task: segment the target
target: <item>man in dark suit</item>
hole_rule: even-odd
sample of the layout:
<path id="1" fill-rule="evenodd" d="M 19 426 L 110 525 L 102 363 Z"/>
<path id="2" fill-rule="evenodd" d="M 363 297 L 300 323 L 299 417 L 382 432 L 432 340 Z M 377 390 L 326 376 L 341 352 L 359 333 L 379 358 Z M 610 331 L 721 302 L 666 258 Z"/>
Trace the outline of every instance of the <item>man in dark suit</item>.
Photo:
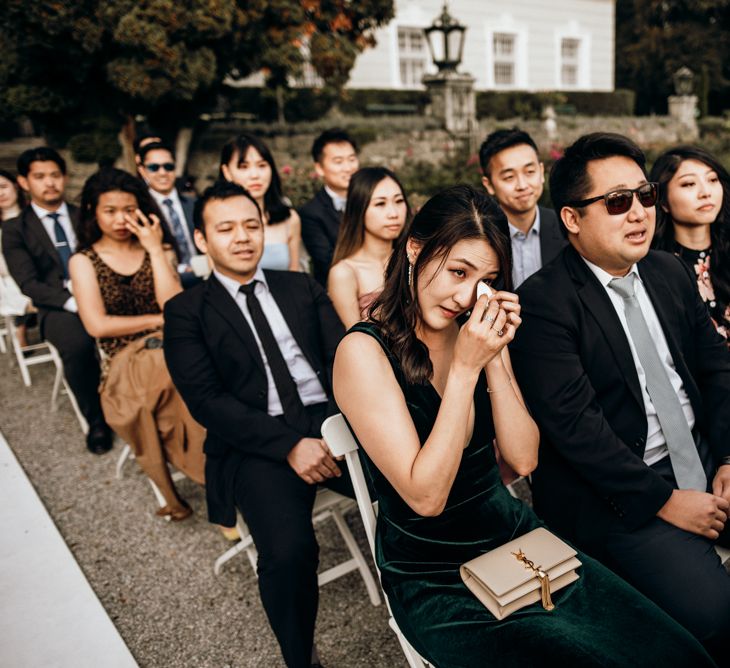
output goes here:
<path id="1" fill-rule="evenodd" d="M 728 537 L 724 528 L 730 503 L 730 357 L 724 340 L 717 333 L 696 288 L 696 278 L 671 254 L 649 250 L 655 226 L 656 185 L 646 182 L 643 153 L 630 139 L 614 134 L 598 133 L 580 138 L 553 167 L 550 179 L 551 193 L 571 244 L 550 264 L 527 280 L 519 290 L 523 322 L 511 347 L 514 367 L 528 404 L 541 430 L 540 462 L 532 480 L 535 509 L 551 527 L 603 561 L 694 633 L 722 665 L 727 665 L 730 627 L 730 579 L 713 548 L 714 541 Z"/>
<path id="2" fill-rule="evenodd" d="M 344 130 L 333 128 L 325 131 L 313 142 L 312 153 L 315 169 L 324 184 L 314 197 L 299 210 L 304 245 L 312 259 L 314 277 L 325 288 L 345 206 L 350 178 L 359 168 L 356 143 Z"/>
<path id="3" fill-rule="evenodd" d="M 528 277 L 553 259 L 566 244 L 557 217 L 552 210 L 537 205 L 543 192 L 544 178 L 544 165 L 539 159 L 536 145 L 529 134 L 516 128 L 495 131 L 489 135 L 480 147 L 479 156 L 483 175 L 482 182 L 487 191 L 497 199 L 508 220 L 513 259 L 513 287 L 517 288 Z"/>
<path id="4" fill-rule="evenodd" d="M 318 548 L 310 518 L 318 482 L 352 496 L 350 480 L 342 474 L 321 437 L 320 425 L 330 411 L 332 363 L 344 329 L 323 289 L 306 273 L 263 270 L 258 266 L 263 250 L 263 222 L 256 202 L 241 186 L 223 181 L 207 190 L 196 205 L 196 242 L 214 263 L 210 279 L 170 300 L 165 307 L 165 355 L 172 378 L 195 419 L 206 428 L 206 486 L 210 522 L 233 527 L 237 506 L 248 525 L 259 554 L 258 570 L 261 599 L 288 666 L 310 666 L 318 598 L 317 574 Z"/>
<path id="5" fill-rule="evenodd" d="M 52 148 L 40 147 L 23 152 L 17 160 L 18 183 L 29 194 L 30 203 L 18 217 L 3 224 L 3 251 L 10 273 L 24 294 L 31 298 L 38 311 L 42 336 L 57 348 L 62 359 L 66 378 L 88 423 L 87 446 L 92 453 L 101 454 L 112 448 L 111 433 L 104 420 L 98 395 L 99 371 L 94 341 L 86 332 L 79 318 L 76 302 L 70 290 L 68 268 L 68 261 L 76 246 L 76 231 L 79 221 L 79 210 L 63 200 L 66 181 L 66 165 L 62 157 Z"/>
<path id="6" fill-rule="evenodd" d="M 160 209 L 165 223 L 175 243 L 178 260 L 178 273 L 185 289 L 199 282 L 192 270 L 191 260 L 198 252 L 193 239 L 194 227 L 194 213 L 195 199 L 187 197 L 178 192 L 175 183 L 175 162 L 172 149 L 163 142 L 151 142 L 141 146 L 139 150 L 139 159 L 138 172 L 148 186 L 150 193 Z"/>

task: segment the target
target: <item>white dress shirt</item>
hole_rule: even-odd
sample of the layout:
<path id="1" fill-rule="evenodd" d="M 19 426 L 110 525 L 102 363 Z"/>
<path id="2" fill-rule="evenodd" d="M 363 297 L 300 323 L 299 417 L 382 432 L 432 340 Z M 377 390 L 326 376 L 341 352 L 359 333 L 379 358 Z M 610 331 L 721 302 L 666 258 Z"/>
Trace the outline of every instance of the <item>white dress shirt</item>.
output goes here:
<path id="1" fill-rule="evenodd" d="M 254 293 L 259 302 L 296 386 L 303 405 L 307 406 L 327 402 L 328 398 L 315 372 L 291 333 L 278 305 L 270 291 L 262 268 L 258 267 L 253 279 L 258 282 L 255 287 Z M 268 361 L 246 303 L 246 296 L 239 290 L 241 283 L 222 274 L 216 270 L 212 272 L 233 298 L 251 328 L 264 363 L 268 384 L 268 415 L 275 416 L 283 414 L 283 409 Z"/>
<path id="2" fill-rule="evenodd" d="M 646 387 L 646 375 L 640 362 L 626 321 L 623 298 L 614 290 L 609 287 L 609 283 L 615 277 L 583 258 L 585 262 L 605 289 L 618 316 L 629 344 L 638 376 L 646 413 L 648 430 L 643 460 L 649 466 L 669 455 L 664 436 L 653 404 Z M 690 430 L 695 426 L 695 416 L 689 398 L 683 386 L 683 381 L 677 372 L 663 331 L 655 310 L 643 284 L 636 265 L 628 272 L 635 274 L 634 284 L 636 297 L 652 338 L 656 345 L 657 352 L 685 414 Z"/>
<path id="3" fill-rule="evenodd" d="M 151 188 L 148 189 L 150 193 L 157 203 L 159 208 L 168 224 L 168 228 L 174 237 L 171 224 L 168 215 L 168 208 L 164 201 L 169 198 L 172 202 L 172 207 L 178 215 L 185 237 L 188 247 L 188 251 L 191 257 L 195 256 L 198 252 L 193 241 L 179 195 L 176 187 L 167 195 L 163 195 Z M 187 268 L 184 266 L 178 270 Z"/>
<path id="4" fill-rule="evenodd" d="M 57 244 L 54 227 L 55 221 L 49 214 L 59 214 L 58 221 L 62 228 L 66 236 L 70 251 L 74 253 L 77 247 L 77 238 L 71 221 L 66 202 L 62 202 L 60 206 L 56 211 L 52 211 L 45 209 L 34 202 L 31 202 L 31 207 L 41 222 L 53 245 Z M 79 310 L 78 309 L 75 298 L 72 295 L 64 304 L 63 309 L 75 313 Z M 64 281 L 64 287 L 71 289 L 70 280 Z"/>
<path id="5" fill-rule="evenodd" d="M 336 193 L 326 185 L 324 187 L 325 191 L 331 199 L 334 207 L 336 211 L 340 212 L 344 212 L 346 205 L 346 197 L 342 197 Z"/>
<path id="6" fill-rule="evenodd" d="M 542 267 L 540 240 L 540 209 L 536 206 L 536 217 L 530 229 L 526 234 L 510 223 L 508 223 L 510 234 L 511 246 L 513 254 L 513 266 L 512 273 L 514 290 L 526 279 Z"/>

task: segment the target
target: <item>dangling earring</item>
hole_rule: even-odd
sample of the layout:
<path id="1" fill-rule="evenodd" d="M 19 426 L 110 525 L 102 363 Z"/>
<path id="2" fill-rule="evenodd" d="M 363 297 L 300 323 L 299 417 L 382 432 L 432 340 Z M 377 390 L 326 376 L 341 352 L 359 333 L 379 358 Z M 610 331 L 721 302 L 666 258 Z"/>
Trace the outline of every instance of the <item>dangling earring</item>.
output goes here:
<path id="1" fill-rule="evenodd" d="M 408 275 L 408 286 L 412 288 L 413 282 L 413 265 L 410 260 L 410 256 L 409 258 Z"/>

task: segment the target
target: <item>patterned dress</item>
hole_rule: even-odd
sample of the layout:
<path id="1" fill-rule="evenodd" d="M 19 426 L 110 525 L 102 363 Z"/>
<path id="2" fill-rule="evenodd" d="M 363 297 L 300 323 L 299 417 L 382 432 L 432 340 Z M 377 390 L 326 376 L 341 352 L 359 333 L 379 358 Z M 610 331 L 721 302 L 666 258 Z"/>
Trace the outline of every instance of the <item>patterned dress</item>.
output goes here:
<path id="1" fill-rule="evenodd" d="M 701 297 L 706 304 L 714 325 L 722 336 L 727 340 L 730 333 L 730 305 L 721 302 L 716 296 L 711 277 L 711 248 L 700 250 L 695 250 L 676 244 L 674 253 L 683 260 L 696 275 L 698 288 Z"/>
<path id="2" fill-rule="evenodd" d="M 107 314 L 115 316 L 133 316 L 149 314 L 157 314 L 161 312 L 155 297 L 153 274 L 149 254 L 145 252 L 144 262 L 134 274 L 128 275 L 117 273 L 103 261 L 93 248 L 89 247 L 80 252 L 90 259 L 94 268 Z M 98 339 L 99 345 L 109 360 L 131 342 L 147 335 L 153 330 L 147 330 L 139 333 L 116 337 L 107 337 Z"/>

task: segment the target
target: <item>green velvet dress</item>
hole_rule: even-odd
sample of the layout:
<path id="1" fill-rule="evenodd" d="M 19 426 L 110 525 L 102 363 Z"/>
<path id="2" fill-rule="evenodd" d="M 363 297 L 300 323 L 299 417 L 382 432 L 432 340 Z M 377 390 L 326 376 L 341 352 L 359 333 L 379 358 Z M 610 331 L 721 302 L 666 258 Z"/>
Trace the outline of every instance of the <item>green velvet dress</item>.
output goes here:
<path id="1" fill-rule="evenodd" d="M 420 654 L 437 668 L 520 667 L 536 666 L 671 667 L 695 668 L 715 665 L 695 638 L 636 590 L 586 554 L 577 555 L 583 564 L 578 581 L 552 595 L 557 609 L 548 613 L 537 603 L 516 612 L 499 622 L 461 582 L 459 565 L 543 524 L 526 504 L 512 497 L 501 482 L 492 445 L 495 434 L 485 376 L 481 376 L 475 391 L 475 421 L 472 439 L 466 448 L 444 511 L 437 517 L 421 517 L 411 510 L 360 447 L 361 459 L 379 504 L 376 538 L 376 560 L 395 619 L 407 639 Z M 371 323 L 360 323 L 352 328 L 375 337 L 388 355 L 422 443 L 432 431 L 441 399 L 432 385 L 410 385 L 405 382 L 398 366 Z"/>

